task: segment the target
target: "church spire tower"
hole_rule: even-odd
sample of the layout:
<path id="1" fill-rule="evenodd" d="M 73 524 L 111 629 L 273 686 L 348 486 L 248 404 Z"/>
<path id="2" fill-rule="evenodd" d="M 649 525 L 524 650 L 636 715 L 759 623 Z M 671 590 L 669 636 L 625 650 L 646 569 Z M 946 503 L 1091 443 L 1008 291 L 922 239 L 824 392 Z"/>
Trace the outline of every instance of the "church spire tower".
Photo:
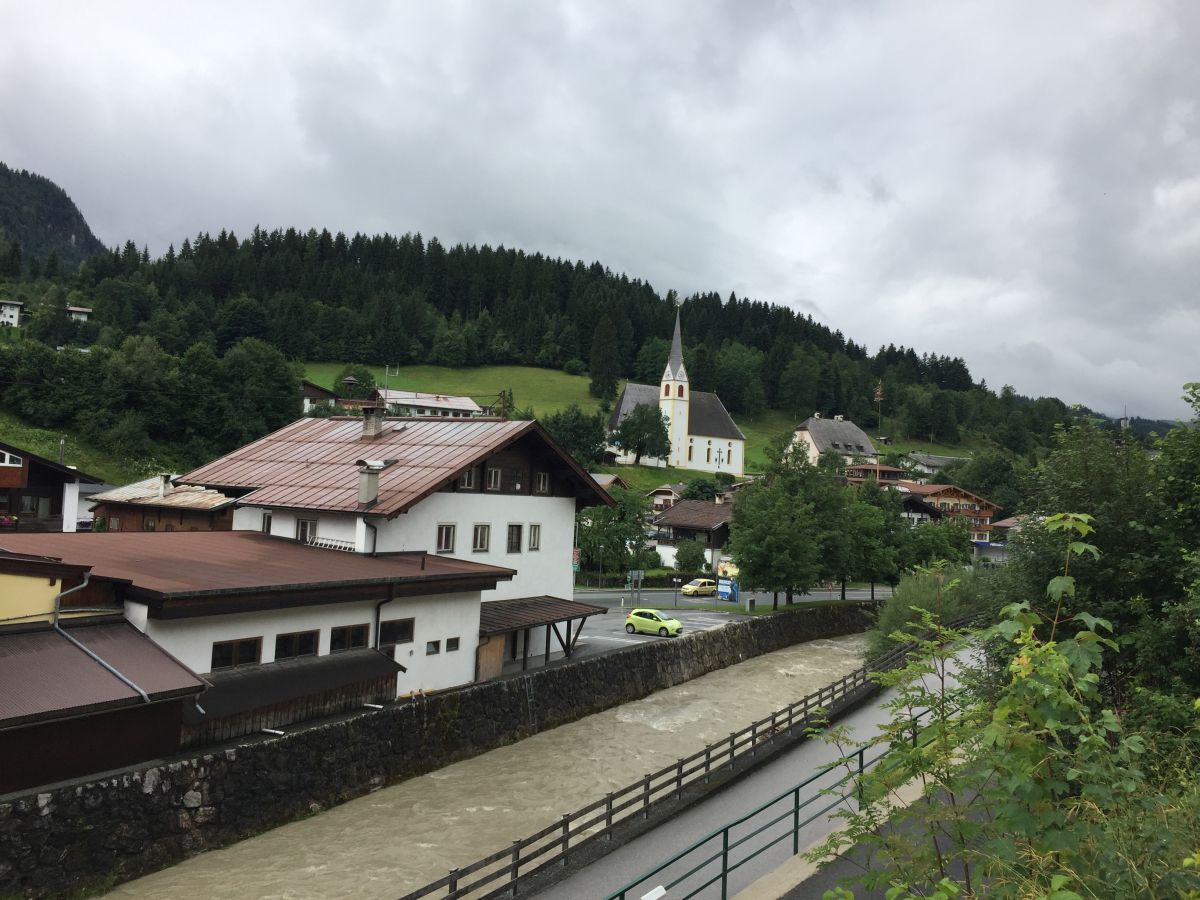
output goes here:
<path id="1" fill-rule="evenodd" d="M 671 449 L 667 461 L 672 466 L 685 468 L 688 464 L 688 416 L 690 396 L 690 386 L 683 358 L 680 315 L 678 307 L 670 354 L 660 387 L 659 403 L 661 412 L 668 420 L 667 426 Z"/>

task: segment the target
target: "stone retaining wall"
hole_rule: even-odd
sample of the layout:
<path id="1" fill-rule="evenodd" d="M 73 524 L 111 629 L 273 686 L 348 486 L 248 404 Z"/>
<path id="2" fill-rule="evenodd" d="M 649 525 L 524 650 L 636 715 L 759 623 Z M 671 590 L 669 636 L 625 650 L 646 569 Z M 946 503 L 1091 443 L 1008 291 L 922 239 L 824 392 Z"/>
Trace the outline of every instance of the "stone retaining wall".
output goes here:
<path id="1" fill-rule="evenodd" d="M 222 846 L 402 780 L 750 658 L 807 640 L 858 632 L 866 628 L 866 605 L 853 604 L 793 610 L 667 641 L 647 642 L 632 648 L 439 694 L 421 700 L 331 719 L 279 737 L 255 738 L 187 757 L 138 766 L 95 780 L 82 779 L 0 799 L 0 896 L 38 897 L 91 892 L 165 867 L 204 850 Z"/>

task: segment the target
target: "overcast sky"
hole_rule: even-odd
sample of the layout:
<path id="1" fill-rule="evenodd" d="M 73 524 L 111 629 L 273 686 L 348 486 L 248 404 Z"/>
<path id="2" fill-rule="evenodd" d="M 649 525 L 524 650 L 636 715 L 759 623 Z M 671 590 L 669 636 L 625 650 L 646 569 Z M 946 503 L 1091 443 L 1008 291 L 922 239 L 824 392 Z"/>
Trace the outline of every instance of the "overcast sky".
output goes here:
<path id="1" fill-rule="evenodd" d="M 874 350 L 887 341 L 965 358 L 975 378 L 1112 412 L 1157 417 L 1185 416 L 1181 385 L 1200 378 L 1200 8 L 1195 2 L 827 2 L 349 3 L 65 3 L 0 0 L 0 160 L 50 177 L 70 193 L 102 241 L 147 243 L 155 254 L 201 230 L 246 233 L 255 225 L 437 235 L 444 243 L 487 242 L 602 263 L 665 290 L 713 290 L 794 306 Z"/>

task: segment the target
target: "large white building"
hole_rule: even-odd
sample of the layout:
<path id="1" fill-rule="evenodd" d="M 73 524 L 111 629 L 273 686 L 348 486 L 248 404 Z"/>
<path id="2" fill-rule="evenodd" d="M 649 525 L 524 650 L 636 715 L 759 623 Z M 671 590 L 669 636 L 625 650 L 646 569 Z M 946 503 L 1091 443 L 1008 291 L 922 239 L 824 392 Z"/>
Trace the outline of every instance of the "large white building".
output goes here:
<path id="1" fill-rule="evenodd" d="M 683 358 L 680 320 L 677 314 L 670 355 L 659 387 L 631 382 L 626 384 L 610 416 L 609 429 L 614 430 L 624 418 L 638 406 L 657 405 L 666 420 L 670 446 L 666 459 L 643 459 L 643 463 L 711 472 L 727 472 L 739 477 L 745 471 L 745 438 L 716 394 L 692 390 Z M 632 455 L 617 458 L 623 462 L 633 462 Z"/>
<path id="2" fill-rule="evenodd" d="M 572 553 L 576 509 L 613 501 L 536 422 L 487 419 L 385 418 L 380 407 L 367 407 L 363 417 L 305 418 L 176 479 L 176 483 L 202 485 L 239 498 L 232 525 L 235 531 L 257 531 L 326 549 L 369 555 L 422 554 L 511 570 L 511 579 L 464 600 L 462 608 L 449 614 L 460 623 L 455 647 L 469 663 L 451 670 L 422 664 L 420 636 L 396 651 L 396 660 L 411 668 L 400 689 L 436 689 L 498 674 L 506 659 L 546 653 L 552 623 L 569 621 L 564 610 L 582 618 L 590 607 L 569 604 L 573 586 Z M 508 602 L 519 615 L 497 617 L 507 624 L 497 635 L 481 634 L 480 603 Z M 441 615 L 450 599 L 438 598 L 416 621 L 416 627 Z"/>

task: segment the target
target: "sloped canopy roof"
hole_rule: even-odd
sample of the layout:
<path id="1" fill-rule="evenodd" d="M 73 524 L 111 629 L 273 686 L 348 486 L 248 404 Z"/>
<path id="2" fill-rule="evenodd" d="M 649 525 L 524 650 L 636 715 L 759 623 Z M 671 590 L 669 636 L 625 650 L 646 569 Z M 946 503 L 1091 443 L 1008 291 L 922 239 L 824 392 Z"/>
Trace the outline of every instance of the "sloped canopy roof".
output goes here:
<path id="1" fill-rule="evenodd" d="M 520 439 L 540 441 L 569 474 L 580 501 L 612 506 L 613 500 L 537 422 L 487 419 L 385 419 L 382 433 L 373 438 L 363 436 L 363 421 L 361 417 L 304 418 L 175 479 L 179 482 L 224 489 L 249 490 L 240 502 L 247 505 L 356 513 L 364 512 L 358 501 L 359 459 L 393 459 L 397 462 L 380 472 L 378 502 L 369 509 L 370 514 L 393 518 L 458 478 L 462 473 Z"/>
<path id="2" fill-rule="evenodd" d="M 480 635 L 498 634 L 607 613 L 607 607 L 547 596 L 483 602 L 480 608 Z"/>
<path id="3" fill-rule="evenodd" d="M 60 633 L 47 627 L 43 630 L 0 634 L 0 710 L 0 728 L 19 724 L 145 703 L 137 692 Z M 145 691 L 152 702 L 197 693 L 206 686 L 206 682 L 125 621 L 106 620 L 103 624 L 72 623 L 65 628 L 70 635 Z"/>

